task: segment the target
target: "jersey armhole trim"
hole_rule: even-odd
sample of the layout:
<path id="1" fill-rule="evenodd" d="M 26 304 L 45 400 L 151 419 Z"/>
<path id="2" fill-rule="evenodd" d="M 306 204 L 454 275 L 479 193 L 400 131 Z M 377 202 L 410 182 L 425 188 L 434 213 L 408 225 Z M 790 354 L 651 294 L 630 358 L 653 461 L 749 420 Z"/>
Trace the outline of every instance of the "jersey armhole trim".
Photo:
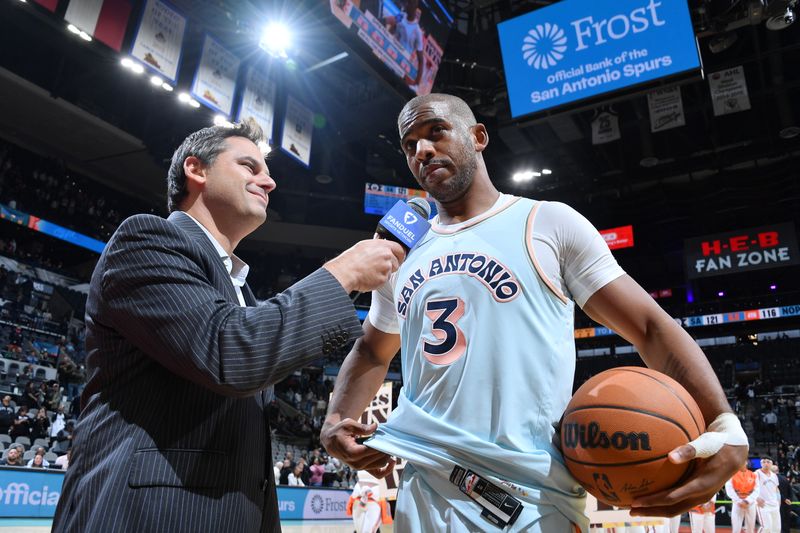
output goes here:
<path id="1" fill-rule="evenodd" d="M 551 281 L 545 274 L 536 257 L 532 239 L 535 217 L 542 202 L 536 202 L 530 212 L 526 223 L 525 236 L 525 243 L 528 255 L 539 277 L 552 293 L 564 304 L 568 304 L 568 299 Z"/>

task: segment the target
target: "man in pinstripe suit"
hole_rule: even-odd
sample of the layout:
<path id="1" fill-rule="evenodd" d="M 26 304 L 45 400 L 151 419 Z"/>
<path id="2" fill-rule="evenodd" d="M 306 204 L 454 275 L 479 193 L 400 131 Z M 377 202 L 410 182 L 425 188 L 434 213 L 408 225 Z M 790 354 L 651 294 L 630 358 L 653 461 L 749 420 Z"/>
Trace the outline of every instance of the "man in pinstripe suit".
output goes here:
<path id="1" fill-rule="evenodd" d="M 52 529 L 58 532 L 251 532 L 280 530 L 270 453 L 270 432 L 266 413 L 267 389 L 292 371 L 359 336 L 362 330 L 347 293 L 370 290 L 382 284 L 404 258 L 399 244 L 380 240 L 362 241 L 273 299 L 257 304 L 245 280 L 248 267 L 232 253 L 239 241 L 265 222 L 269 193 L 276 187 L 258 145 L 262 132 L 250 123 L 231 128 L 208 127 L 189 136 L 175 152 L 168 176 L 169 219 L 140 214 L 125 220 L 110 240 L 94 271 L 87 306 L 88 383 L 82 396 L 83 410 L 74 437 L 73 453 Z"/>

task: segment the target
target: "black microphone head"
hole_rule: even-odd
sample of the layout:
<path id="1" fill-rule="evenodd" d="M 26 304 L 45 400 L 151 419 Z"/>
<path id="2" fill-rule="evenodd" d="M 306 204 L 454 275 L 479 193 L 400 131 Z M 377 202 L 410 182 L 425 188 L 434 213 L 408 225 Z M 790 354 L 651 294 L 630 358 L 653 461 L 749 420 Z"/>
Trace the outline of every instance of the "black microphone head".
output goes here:
<path id="1" fill-rule="evenodd" d="M 431 207 L 427 200 L 420 197 L 413 197 L 407 201 L 407 205 L 412 209 L 419 214 L 424 217 L 425 220 L 429 220 L 431 215 Z"/>

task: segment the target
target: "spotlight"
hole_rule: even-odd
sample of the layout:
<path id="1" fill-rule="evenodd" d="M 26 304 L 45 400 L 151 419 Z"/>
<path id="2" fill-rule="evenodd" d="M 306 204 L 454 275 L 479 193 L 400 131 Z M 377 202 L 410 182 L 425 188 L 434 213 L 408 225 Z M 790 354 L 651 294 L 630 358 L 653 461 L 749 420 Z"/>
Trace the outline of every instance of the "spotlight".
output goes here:
<path id="1" fill-rule="evenodd" d="M 546 168 L 545 168 L 540 172 L 544 175 L 548 175 L 552 174 L 552 171 L 550 169 Z"/>
<path id="2" fill-rule="evenodd" d="M 84 31 L 80 31 L 79 35 L 81 39 L 86 40 L 84 41 L 90 42 L 92 41 L 92 37 L 85 32 Z"/>
<path id="3" fill-rule="evenodd" d="M 133 72 L 137 74 L 142 74 L 144 71 L 144 67 L 141 65 L 137 63 L 132 63 L 134 64 L 130 67 Z"/>
<path id="4" fill-rule="evenodd" d="M 769 288 L 771 289 L 769 290 L 775 290 L 777 289 L 777 285 L 775 284 L 771 284 Z"/>
<path id="5" fill-rule="evenodd" d="M 180 101 L 184 103 L 189 103 L 191 99 L 190 95 L 185 92 L 183 92 L 178 95 L 179 102 Z"/>
<path id="6" fill-rule="evenodd" d="M 79 35 L 81 32 L 77 27 L 72 24 L 69 24 L 67 27 L 68 31 L 69 31 L 74 34 Z"/>
<path id="7" fill-rule="evenodd" d="M 718 297 L 723 297 L 725 295 L 724 291 L 720 291 L 716 294 L 718 294 Z"/>
<path id="8" fill-rule="evenodd" d="M 222 126 L 230 128 L 234 127 L 233 126 L 233 124 L 226 119 L 228 118 L 223 115 L 219 114 L 214 116 L 213 122 L 215 126 Z"/>
<path id="9" fill-rule="evenodd" d="M 130 58 L 126 57 L 120 61 L 120 62 L 122 66 L 130 69 L 133 67 L 134 63 Z"/>
<path id="10" fill-rule="evenodd" d="M 766 22 L 766 26 L 769 30 L 778 31 L 785 29 L 795 22 L 796 16 L 794 11 L 791 5 L 787 5 L 786 9 L 783 14 L 771 17 Z"/>
<path id="11" fill-rule="evenodd" d="M 194 99 L 190 99 L 189 101 L 189 105 L 194 108 L 198 108 L 200 107 L 200 103 Z"/>
<path id="12" fill-rule="evenodd" d="M 259 47 L 271 54 L 271 55 L 286 58 L 287 56 L 286 50 L 291 47 L 291 34 L 286 26 L 280 23 L 271 23 L 264 28 L 259 43 Z"/>
<path id="13" fill-rule="evenodd" d="M 160 86 L 164 83 L 162 79 L 158 76 L 154 75 L 150 78 L 150 83 L 155 86 Z"/>
<path id="14" fill-rule="evenodd" d="M 172 92 L 173 91 L 173 87 L 167 83 L 165 82 L 161 84 L 162 89 L 163 89 L 168 92 Z"/>

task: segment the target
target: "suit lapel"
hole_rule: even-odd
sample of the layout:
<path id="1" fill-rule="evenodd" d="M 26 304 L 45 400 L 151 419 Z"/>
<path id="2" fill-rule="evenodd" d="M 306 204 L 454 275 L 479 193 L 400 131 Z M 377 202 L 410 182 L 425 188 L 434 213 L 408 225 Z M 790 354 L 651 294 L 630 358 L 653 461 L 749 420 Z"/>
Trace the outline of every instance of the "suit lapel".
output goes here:
<path id="1" fill-rule="evenodd" d="M 174 211 L 169 215 L 168 220 L 180 228 L 190 236 L 201 248 L 205 253 L 214 270 L 215 277 L 210 280 L 213 282 L 215 278 L 221 280 L 217 283 L 213 283 L 217 289 L 221 291 L 226 297 L 229 302 L 239 304 L 239 300 L 234 288 L 228 272 L 216 248 L 202 229 L 187 215 L 180 211 Z"/>

